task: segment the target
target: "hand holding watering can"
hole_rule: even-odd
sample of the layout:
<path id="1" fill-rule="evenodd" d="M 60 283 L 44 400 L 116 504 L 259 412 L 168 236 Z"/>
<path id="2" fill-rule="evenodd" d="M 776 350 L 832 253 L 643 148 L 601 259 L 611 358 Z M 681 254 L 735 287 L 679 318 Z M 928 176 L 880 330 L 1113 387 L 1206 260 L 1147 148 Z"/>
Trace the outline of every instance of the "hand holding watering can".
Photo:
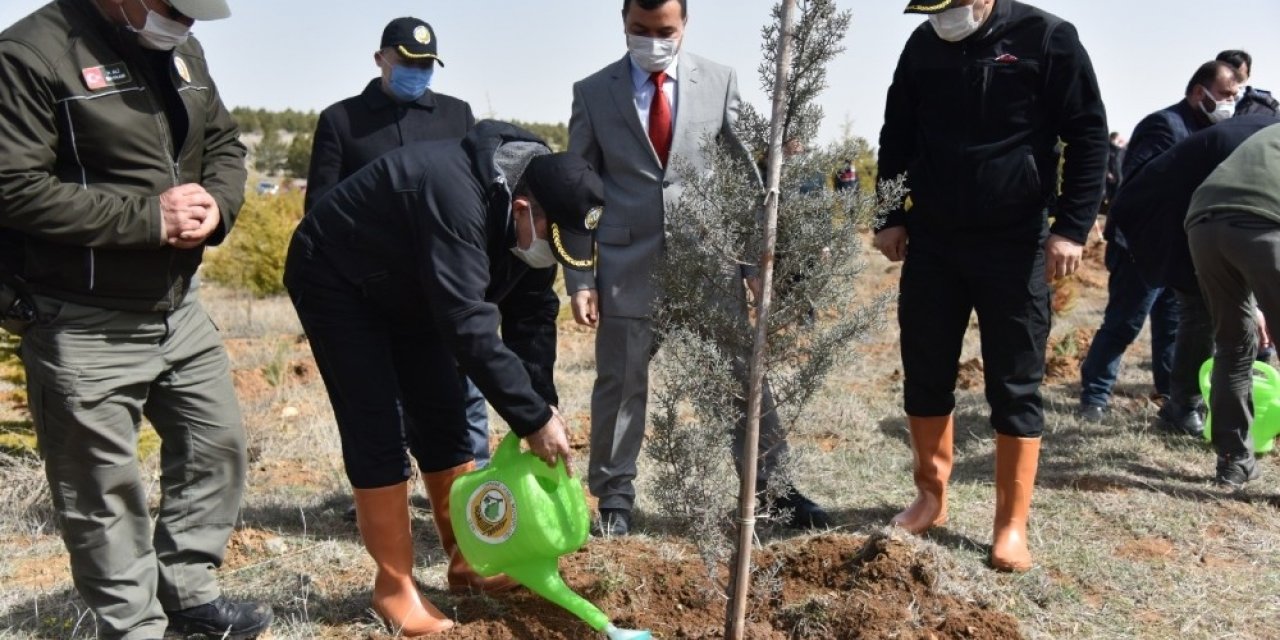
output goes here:
<path id="1" fill-rule="evenodd" d="M 454 531 L 461 551 L 476 572 L 486 577 L 504 573 L 539 595 L 563 607 L 612 640 L 648 640 L 651 632 L 616 628 L 601 610 L 571 590 L 563 581 L 558 568 L 558 558 L 581 548 L 588 538 L 589 515 L 584 491 L 580 482 L 570 477 L 562 459 L 552 468 L 532 453 L 520 451 L 519 438 L 509 433 L 499 445 L 488 467 L 457 478 L 450 492 L 450 509 Z"/>

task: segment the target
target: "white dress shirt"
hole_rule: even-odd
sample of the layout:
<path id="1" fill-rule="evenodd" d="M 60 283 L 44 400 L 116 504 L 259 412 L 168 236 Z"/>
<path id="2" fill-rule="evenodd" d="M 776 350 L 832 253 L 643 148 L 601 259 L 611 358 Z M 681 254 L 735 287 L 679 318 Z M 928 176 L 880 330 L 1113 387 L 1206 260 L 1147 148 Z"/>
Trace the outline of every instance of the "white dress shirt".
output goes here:
<path id="1" fill-rule="evenodd" d="M 629 58 L 631 74 L 633 82 L 635 103 L 641 125 L 647 136 L 649 125 L 649 114 L 655 86 L 651 79 L 651 73 L 640 68 Z M 663 92 L 668 102 L 672 118 L 672 128 L 674 132 L 677 104 L 677 71 L 679 60 L 678 54 L 669 67 L 665 70 L 667 77 L 663 84 Z"/>

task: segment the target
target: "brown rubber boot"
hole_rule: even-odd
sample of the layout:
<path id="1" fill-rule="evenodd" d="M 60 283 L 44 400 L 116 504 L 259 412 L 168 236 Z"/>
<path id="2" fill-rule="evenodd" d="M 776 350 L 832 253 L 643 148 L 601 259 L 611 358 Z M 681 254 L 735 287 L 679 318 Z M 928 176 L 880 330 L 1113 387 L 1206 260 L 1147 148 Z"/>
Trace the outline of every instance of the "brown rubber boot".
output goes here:
<path id="1" fill-rule="evenodd" d="M 1024 572 L 1032 568 L 1032 559 L 1027 545 L 1026 530 L 1034 483 L 1037 474 L 1040 438 L 1020 438 L 998 434 L 996 441 L 996 504 L 991 561 L 992 567 L 1001 571 Z"/>
<path id="2" fill-rule="evenodd" d="M 951 415 L 932 417 L 908 417 L 914 455 L 914 481 L 917 488 L 917 497 L 909 507 L 894 517 L 891 524 L 917 535 L 922 534 L 930 528 L 944 524 L 947 519 L 947 486 L 953 463 L 953 419 Z"/>
<path id="3" fill-rule="evenodd" d="M 419 594 L 412 575 L 414 553 L 408 506 L 409 482 L 373 489 L 354 489 L 358 527 L 366 548 L 377 565 L 372 604 L 374 610 L 393 631 L 407 637 L 415 637 L 434 634 L 453 628 L 455 623 Z"/>
<path id="4" fill-rule="evenodd" d="M 474 462 L 468 462 L 452 468 L 434 472 L 426 472 L 422 474 L 432 506 L 432 512 L 439 534 L 442 546 L 449 558 L 449 567 L 447 571 L 447 580 L 450 591 L 456 593 L 490 593 L 506 591 L 516 588 L 519 584 L 507 576 L 501 575 L 485 578 L 476 573 L 464 558 L 458 546 L 451 522 L 449 492 L 455 479 L 475 468 Z"/>

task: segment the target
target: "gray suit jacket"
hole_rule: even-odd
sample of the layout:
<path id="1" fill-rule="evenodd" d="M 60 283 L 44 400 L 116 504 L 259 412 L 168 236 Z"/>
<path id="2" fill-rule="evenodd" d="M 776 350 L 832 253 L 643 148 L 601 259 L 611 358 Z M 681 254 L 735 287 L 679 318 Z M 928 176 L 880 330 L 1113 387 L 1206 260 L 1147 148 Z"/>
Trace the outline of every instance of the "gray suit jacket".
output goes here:
<path id="1" fill-rule="evenodd" d="M 679 157 L 701 172 L 709 168 L 700 147 L 711 135 L 744 157 L 749 154 L 733 130 L 740 103 L 734 70 L 684 51 L 679 54 L 674 132 L 667 171 L 663 169 L 639 119 L 635 105 L 630 63 L 627 56 L 575 84 L 573 106 L 569 127 L 569 151 L 580 154 L 597 169 L 604 183 L 605 211 L 597 231 L 598 258 L 595 273 L 565 270 L 568 293 L 597 288 L 601 314 L 635 318 L 649 317 L 656 292 L 650 278 L 662 253 L 668 225 L 680 222 L 668 220 L 665 211 L 679 200 L 684 184 L 674 167 Z"/>

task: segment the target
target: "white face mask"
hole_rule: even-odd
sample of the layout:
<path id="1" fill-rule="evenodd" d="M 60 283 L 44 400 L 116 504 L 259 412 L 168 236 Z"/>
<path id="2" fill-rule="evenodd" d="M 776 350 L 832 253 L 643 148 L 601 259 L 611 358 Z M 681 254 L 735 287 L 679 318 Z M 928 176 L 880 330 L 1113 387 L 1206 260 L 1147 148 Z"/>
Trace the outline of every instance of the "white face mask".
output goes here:
<path id="1" fill-rule="evenodd" d="M 976 19 L 974 15 L 974 5 L 970 5 L 948 9 L 940 13 L 929 15 L 928 19 L 939 38 L 949 42 L 958 42 L 970 36 L 980 28 L 982 22 Z"/>
<path id="2" fill-rule="evenodd" d="M 126 17 L 125 22 L 129 30 L 137 33 L 139 44 L 144 47 L 159 51 L 171 50 L 186 42 L 190 34 L 190 27 L 182 23 L 162 15 L 150 9 L 144 3 L 142 7 L 148 11 L 144 26 L 140 29 L 133 27 Z M 137 0 L 141 5 L 143 0 Z"/>
<path id="3" fill-rule="evenodd" d="M 1209 89 L 1202 86 L 1206 98 L 1215 102 L 1215 108 L 1211 110 L 1205 108 L 1203 99 L 1200 101 L 1199 106 L 1202 112 L 1207 116 L 1211 123 L 1215 124 L 1229 119 L 1233 117 L 1235 113 L 1235 101 L 1227 100 L 1220 101 L 1214 100 L 1212 92 Z"/>
<path id="4" fill-rule="evenodd" d="M 532 268 L 537 269 L 544 269 L 554 266 L 557 262 L 550 244 L 547 239 L 537 237 L 537 227 L 533 220 L 532 211 L 529 218 L 533 239 L 528 249 L 522 249 L 518 243 L 510 249 L 515 256 Z"/>
<path id="5" fill-rule="evenodd" d="M 651 73 L 659 71 L 665 71 L 675 59 L 679 49 L 680 40 L 675 38 L 667 39 L 651 38 L 627 33 L 627 43 L 632 62 L 639 68 Z"/>

